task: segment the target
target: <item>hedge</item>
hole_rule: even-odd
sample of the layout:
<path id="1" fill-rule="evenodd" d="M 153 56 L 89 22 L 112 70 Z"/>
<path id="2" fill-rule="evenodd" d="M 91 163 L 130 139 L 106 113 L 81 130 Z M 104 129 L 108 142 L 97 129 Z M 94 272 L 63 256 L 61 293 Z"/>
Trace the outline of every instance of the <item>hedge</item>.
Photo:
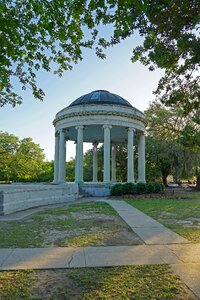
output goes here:
<path id="1" fill-rule="evenodd" d="M 118 183 L 112 186 L 111 189 L 111 195 L 114 196 L 119 196 L 129 194 L 138 194 L 155 193 L 162 192 L 164 189 L 164 185 L 160 183 L 156 182 L 151 182 L 143 183 L 141 182 L 136 184 L 128 182 L 129 183 Z"/>

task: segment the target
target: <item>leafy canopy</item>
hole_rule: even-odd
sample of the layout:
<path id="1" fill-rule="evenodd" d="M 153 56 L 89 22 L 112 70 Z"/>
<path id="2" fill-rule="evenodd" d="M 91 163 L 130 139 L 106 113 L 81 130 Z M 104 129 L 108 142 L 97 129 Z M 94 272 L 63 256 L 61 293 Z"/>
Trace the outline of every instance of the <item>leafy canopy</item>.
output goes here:
<path id="1" fill-rule="evenodd" d="M 38 144 L 34 143 L 31 138 L 25 138 L 21 140 L 17 137 L 9 133 L 0 131 L 0 181 L 33 181 L 38 179 L 38 176 L 44 172 L 43 170 L 44 160 L 45 156 L 42 149 L 40 148 Z"/>
<path id="2" fill-rule="evenodd" d="M 200 124 L 196 123 L 191 115 L 192 113 L 185 117 L 182 110 L 173 108 L 169 109 L 158 103 L 152 103 L 145 112 L 145 116 L 148 122 L 146 144 L 146 163 L 148 172 L 150 171 L 160 170 L 163 178 L 163 182 L 166 184 L 167 175 L 171 174 L 175 178 L 183 178 L 188 179 L 195 175 L 199 178 L 200 148 Z"/>
<path id="3" fill-rule="evenodd" d="M 162 102 L 168 105 L 175 105 L 183 108 L 185 113 L 199 109 L 199 51 L 200 47 L 198 27 L 200 18 L 200 5 L 198 0 L 170 0 L 166 1 L 154 0 L 135 0 L 123 1 L 109 0 L 105 1 L 99 0 L 70 0 L 66 1 L 62 0 L 47 1 L 33 0 L 2 0 L 0 4 L 0 50 L 0 106 L 9 103 L 15 105 L 23 100 L 13 89 L 13 78 L 17 78 L 24 89 L 28 87 L 32 89 L 34 97 L 43 100 L 44 92 L 37 86 L 36 73 L 40 68 L 49 71 L 53 68 L 54 72 L 61 76 L 63 71 L 71 69 L 73 65 L 82 59 L 82 51 L 84 47 L 94 49 L 99 57 L 104 58 L 103 48 L 116 44 L 137 32 L 143 37 L 143 44 L 133 49 L 132 62 L 139 61 L 153 70 L 158 67 L 165 70 L 165 76 L 160 80 L 156 93 Z M 107 40 L 101 34 L 100 29 L 102 25 L 108 26 L 112 36 Z"/>

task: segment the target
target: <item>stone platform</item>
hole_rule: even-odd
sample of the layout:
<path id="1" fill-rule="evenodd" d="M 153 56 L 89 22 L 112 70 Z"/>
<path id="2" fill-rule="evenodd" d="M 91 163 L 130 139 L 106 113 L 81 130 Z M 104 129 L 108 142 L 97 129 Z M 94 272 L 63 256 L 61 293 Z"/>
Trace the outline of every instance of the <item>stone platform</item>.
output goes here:
<path id="1" fill-rule="evenodd" d="M 10 184 L 0 185 L 0 215 L 4 215 L 23 210 L 44 205 L 54 204 L 67 202 L 76 200 L 79 196 L 79 191 L 77 183 L 68 183 L 63 185 L 43 184 Z"/>
<path id="2" fill-rule="evenodd" d="M 84 196 L 101 197 L 105 197 L 110 196 L 110 190 L 111 184 L 107 184 L 100 182 L 94 183 L 96 182 L 85 182 L 81 184 L 79 184 L 79 192 Z"/>

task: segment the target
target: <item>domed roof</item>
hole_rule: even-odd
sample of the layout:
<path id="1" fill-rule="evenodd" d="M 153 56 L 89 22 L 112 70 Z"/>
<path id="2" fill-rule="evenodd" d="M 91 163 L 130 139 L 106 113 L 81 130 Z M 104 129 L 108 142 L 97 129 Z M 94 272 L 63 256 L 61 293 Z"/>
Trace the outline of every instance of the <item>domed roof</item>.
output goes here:
<path id="1" fill-rule="evenodd" d="M 109 104 L 120 105 L 125 106 L 132 107 L 132 106 L 129 102 L 118 95 L 111 93 L 105 90 L 97 90 L 82 96 L 77 99 L 70 104 L 69 107 L 76 106 L 76 105 L 93 104 L 97 104 L 95 105 L 102 104 Z"/>

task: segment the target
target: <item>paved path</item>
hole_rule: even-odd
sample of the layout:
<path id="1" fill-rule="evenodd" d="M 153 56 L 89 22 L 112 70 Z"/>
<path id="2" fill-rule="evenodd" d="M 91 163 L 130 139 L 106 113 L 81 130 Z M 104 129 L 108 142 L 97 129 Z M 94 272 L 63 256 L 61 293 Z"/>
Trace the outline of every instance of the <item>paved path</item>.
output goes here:
<path id="1" fill-rule="evenodd" d="M 200 244 L 191 244 L 185 239 L 181 237 L 177 234 L 171 231 L 159 223 L 123 201 L 115 200 L 104 200 L 113 207 L 138 236 L 143 239 L 145 245 L 129 246 L 90 247 L 66 248 L 50 248 L 0 249 L 0 270 L 35 269 L 52 269 L 84 267 L 89 267 L 100 266 L 98 267 L 125 265 L 164 264 L 169 264 L 175 274 L 179 275 L 182 280 L 194 293 L 200 300 Z"/>
<path id="2" fill-rule="evenodd" d="M 107 200 L 103 202 L 109 203 L 118 213 L 121 217 L 131 228 L 145 243 L 150 245 L 154 244 L 158 244 L 162 245 L 167 244 L 179 244 L 190 243 L 189 241 L 174 232 L 173 232 L 158 222 L 127 203 L 123 201 L 117 200 Z"/>
<path id="3" fill-rule="evenodd" d="M 55 269 L 66 268 L 89 267 L 103 267 L 108 266 L 131 265 L 156 264 L 161 264 L 165 263 L 170 265 L 175 274 L 179 275 L 182 280 L 194 293 L 200 300 L 200 244 L 193 245 L 189 244 L 177 245 L 148 245 L 126 246 L 93 247 L 77 248 L 50 248 L 0 249 L 0 270 L 40 269 Z"/>

